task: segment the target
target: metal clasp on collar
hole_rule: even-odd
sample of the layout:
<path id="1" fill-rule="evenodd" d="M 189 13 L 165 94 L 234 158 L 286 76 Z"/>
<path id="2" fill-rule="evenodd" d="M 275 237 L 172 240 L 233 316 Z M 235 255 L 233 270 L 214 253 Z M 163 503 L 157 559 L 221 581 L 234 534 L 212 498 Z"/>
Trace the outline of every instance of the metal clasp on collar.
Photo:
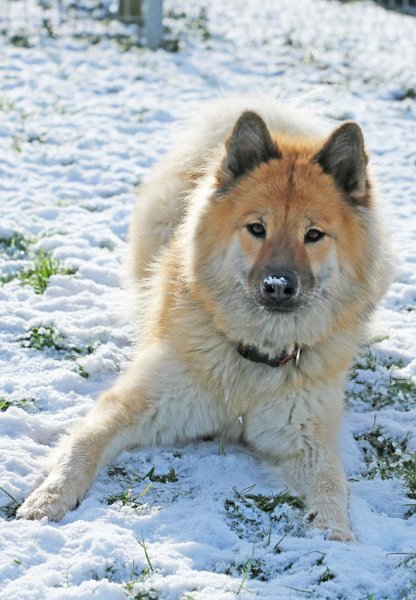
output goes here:
<path id="1" fill-rule="evenodd" d="M 299 367 L 298 366 L 300 362 L 301 348 L 302 347 L 298 346 L 295 359 L 295 367 Z"/>

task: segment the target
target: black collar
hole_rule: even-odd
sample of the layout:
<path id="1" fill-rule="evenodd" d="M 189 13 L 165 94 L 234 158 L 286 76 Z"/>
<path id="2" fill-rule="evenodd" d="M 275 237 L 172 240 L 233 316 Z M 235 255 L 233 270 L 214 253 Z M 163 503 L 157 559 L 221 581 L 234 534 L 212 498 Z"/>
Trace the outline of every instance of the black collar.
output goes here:
<path id="1" fill-rule="evenodd" d="M 295 359 L 295 366 L 297 366 L 299 362 L 300 354 L 302 350 L 301 346 L 296 345 L 292 353 L 285 352 L 278 356 L 271 359 L 267 354 L 260 353 L 255 346 L 245 345 L 241 342 L 238 345 L 238 353 L 245 358 L 254 362 L 266 364 L 271 367 L 278 367 L 283 366 L 293 359 Z"/>

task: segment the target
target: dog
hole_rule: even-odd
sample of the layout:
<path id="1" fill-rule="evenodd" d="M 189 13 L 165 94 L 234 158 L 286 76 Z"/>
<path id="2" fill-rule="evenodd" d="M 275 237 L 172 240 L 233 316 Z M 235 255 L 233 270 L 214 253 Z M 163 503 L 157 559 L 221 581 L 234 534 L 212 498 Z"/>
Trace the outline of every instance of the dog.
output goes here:
<path id="1" fill-rule="evenodd" d="M 155 167 L 141 190 L 130 231 L 129 272 L 139 291 L 139 342 L 131 365 L 57 448 L 52 469 L 41 485 L 29 496 L 17 512 L 20 518 L 59 520 L 80 502 L 100 468 L 127 448 L 168 445 L 214 436 L 245 444 L 260 457 L 276 466 L 287 484 L 303 498 L 308 524 L 323 530 L 332 540 L 353 541 L 348 512 L 348 487 L 338 449 L 338 432 L 343 410 L 344 382 L 371 314 L 390 282 L 391 265 L 369 175 L 362 131 L 355 122 L 344 122 L 330 132 L 328 124 L 266 98 L 225 100 L 199 112 L 185 137 L 177 137 L 174 149 Z"/>

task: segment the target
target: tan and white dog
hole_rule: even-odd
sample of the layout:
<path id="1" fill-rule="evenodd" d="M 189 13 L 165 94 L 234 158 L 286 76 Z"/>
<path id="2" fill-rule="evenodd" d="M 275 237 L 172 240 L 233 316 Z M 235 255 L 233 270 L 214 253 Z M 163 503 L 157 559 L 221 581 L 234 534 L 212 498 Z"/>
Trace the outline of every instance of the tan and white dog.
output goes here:
<path id="1" fill-rule="evenodd" d="M 339 456 L 338 431 L 343 409 L 343 391 L 346 375 L 370 315 L 389 282 L 390 264 L 375 211 L 361 129 L 354 123 L 344 123 L 328 136 L 324 125 L 312 122 L 310 117 L 263 98 L 219 102 L 201 113 L 185 137 L 178 138 L 175 149 L 151 172 L 148 183 L 142 187 L 130 233 L 130 264 L 132 276 L 140 285 L 140 340 L 133 362 L 110 390 L 104 392 L 86 418 L 59 444 L 50 473 L 18 510 L 18 517 L 59 519 L 80 502 L 100 468 L 125 448 L 172 444 L 212 436 L 243 443 L 279 467 L 286 481 L 303 497 L 310 525 L 327 530 L 332 539 L 353 540 L 347 511 L 348 487 Z"/>

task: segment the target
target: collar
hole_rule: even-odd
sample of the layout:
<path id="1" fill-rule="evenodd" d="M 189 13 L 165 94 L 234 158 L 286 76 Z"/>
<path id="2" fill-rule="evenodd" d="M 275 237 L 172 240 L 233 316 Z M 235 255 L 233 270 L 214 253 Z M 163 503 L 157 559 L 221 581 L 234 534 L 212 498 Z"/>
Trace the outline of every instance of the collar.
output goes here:
<path id="1" fill-rule="evenodd" d="M 262 363 L 271 367 L 278 367 L 286 365 L 290 360 L 295 359 L 295 366 L 298 366 L 302 349 L 298 344 L 291 353 L 285 352 L 278 356 L 271 358 L 266 354 L 260 353 L 258 349 L 254 346 L 248 345 L 244 345 L 241 341 L 237 348 L 240 355 L 253 362 Z"/>

